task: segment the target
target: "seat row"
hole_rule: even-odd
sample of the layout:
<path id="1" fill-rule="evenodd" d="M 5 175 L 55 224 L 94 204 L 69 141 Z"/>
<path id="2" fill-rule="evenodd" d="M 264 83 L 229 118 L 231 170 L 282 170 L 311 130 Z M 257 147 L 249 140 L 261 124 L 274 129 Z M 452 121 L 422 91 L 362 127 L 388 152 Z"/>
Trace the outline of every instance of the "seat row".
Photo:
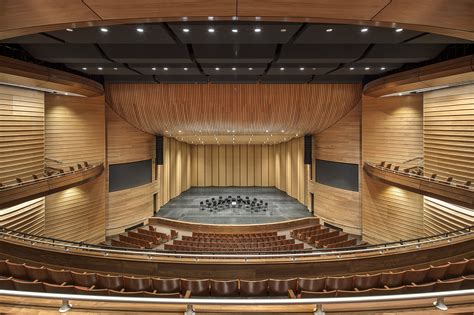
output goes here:
<path id="1" fill-rule="evenodd" d="M 207 243 L 211 242 L 224 243 L 249 243 L 262 242 L 277 241 L 286 239 L 286 235 L 281 235 L 265 237 L 245 238 L 220 238 L 204 237 L 184 236 L 183 234 L 182 239 L 184 241 L 189 241 Z"/>
<path id="2" fill-rule="evenodd" d="M 107 275 L 96 273 L 71 271 L 29 266 L 8 261 L 0 261 L 0 289 L 34 290 L 56 290 L 47 292 L 67 293 L 94 294 L 142 295 L 146 292 L 154 294 L 174 294 L 174 297 L 184 296 L 291 296 L 310 297 L 364 295 L 429 292 L 434 290 L 443 291 L 464 288 L 474 288 L 474 259 L 465 259 L 461 261 L 419 269 L 411 269 L 402 271 L 337 277 L 331 276 L 315 278 L 269 279 L 251 281 L 247 280 L 180 279 L 178 278 L 166 279 L 150 277 L 138 277 L 123 275 Z"/>
<path id="3" fill-rule="evenodd" d="M 249 239 L 262 237 L 266 237 L 277 236 L 277 232 L 276 231 L 274 232 L 250 233 L 215 233 L 193 232 L 191 236 L 196 237 L 210 238 L 217 239 L 226 239 L 230 238 L 237 239 Z"/>
<path id="4" fill-rule="evenodd" d="M 299 251 L 304 250 L 304 246 L 303 242 L 298 244 L 278 245 L 274 246 L 254 247 L 239 247 L 238 244 L 229 244 L 224 247 L 221 243 L 217 246 L 212 247 L 205 244 L 200 244 L 197 246 L 188 246 L 184 245 L 166 244 L 164 245 L 164 249 L 170 251 L 195 252 L 276 252 Z"/>
<path id="5" fill-rule="evenodd" d="M 236 248 L 250 248 L 271 247 L 285 245 L 295 244 L 295 239 L 283 239 L 283 240 L 263 242 L 242 242 L 244 243 L 231 242 L 227 243 L 223 242 L 198 242 L 179 240 L 174 240 L 172 245 L 182 245 L 187 246 L 202 247 L 219 248 L 225 246 Z"/>
<path id="6" fill-rule="evenodd" d="M 171 234 L 169 235 L 161 232 L 157 232 L 153 226 L 149 226 L 148 229 L 139 228 L 135 231 L 129 231 L 125 233 L 119 234 L 118 239 L 111 239 L 111 245 L 114 246 L 126 247 L 135 248 L 143 248 L 150 249 L 154 248 L 175 238 L 179 235 L 175 230 L 171 230 Z"/>

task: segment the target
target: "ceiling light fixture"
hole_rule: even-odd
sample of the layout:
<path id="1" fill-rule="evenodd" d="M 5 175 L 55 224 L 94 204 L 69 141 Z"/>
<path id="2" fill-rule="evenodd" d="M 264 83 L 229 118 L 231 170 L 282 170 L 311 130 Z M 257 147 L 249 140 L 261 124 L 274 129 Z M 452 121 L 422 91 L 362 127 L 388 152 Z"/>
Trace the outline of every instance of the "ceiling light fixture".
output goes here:
<path id="1" fill-rule="evenodd" d="M 369 69 L 370 71 L 370 67 L 365 67 L 364 70 L 368 71 Z"/>
<path id="2" fill-rule="evenodd" d="M 182 130 L 178 130 L 179 133 L 182 133 Z"/>
<path id="3" fill-rule="evenodd" d="M 104 69 L 101 67 L 96 68 L 101 71 Z"/>
<path id="4" fill-rule="evenodd" d="M 332 28 L 328 28 L 327 30 L 326 28 L 326 32 L 331 32 L 334 30 Z"/>
<path id="5" fill-rule="evenodd" d="M 214 20 L 214 17 L 213 16 L 209 16 L 208 19 L 209 20 Z"/>
<path id="6" fill-rule="evenodd" d="M 75 31 L 74 30 L 70 28 L 66 28 L 66 31 L 71 32 Z"/>
<path id="7" fill-rule="evenodd" d="M 82 70 L 87 70 L 87 67 L 82 67 Z"/>
<path id="8" fill-rule="evenodd" d="M 156 71 L 156 67 L 154 67 L 153 66 L 152 71 Z"/>
<path id="9" fill-rule="evenodd" d="M 312 70 L 316 70 L 318 68 L 313 67 Z"/>
<path id="10" fill-rule="evenodd" d="M 281 130 L 282 133 L 286 132 L 284 131 L 286 130 Z"/>
<path id="11" fill-rule="evenodd" d="M 186 67 L 182 69 L 185 71 L 188 71 L 188 68 Z"/>
<path id="12" fill-rule="evenodd" d="M 304 71 L 306 69 L 304 67 L 300 67 L 299 69 L 300 71 Z"/>
<path id="13" fill-rule="evenodd" d="M 284 67 L 280 67 L 280 71 L 284 71 L 286 69 Z"/>
<path id="14" fill-rule="evenodd" d="M 208 31 L 210 33 L 214 33 L 215 31 L 215 29 L 213 28 L 209 28 Z"/>
<path id="15" fill-rule="evenodd" d="M 115 67 L 112 69 L 116 71 L 119 69 Z"/>
<path id="16" fill-rule="evenodd" d="M 251 67 L 249 67 L 248 70 L 252 71 L 254 69 Z"/>
<path id="17" fill-rule="evenodd" d="M 233 34 L 234 33 L 238 33 L 238 29 L 232 29 Z"/>
<path id="18" fill-rule="evenodd" d="M 233 66 L 232 71 L 236 71 L 236 68 L 234 67 Z"/>
<path id="19" fill-rule="evenodd" d="M 262 31 L 261 28 L 256 28 L 255 27 L 254 32 L 259 33 Z"/>
<path id="20" fill-rule="evenodd" d="M 185 33 L 187 33 L 191 30 L 188 28 L 184 28 L 181 30 Z"/>
<path id="21" fill-rule="evenodd" d="M 107 33 L 108 31 L 108 29 L 106 28 L 100 28 L 100 31 L 104 33 Z"/>
<path id="22" fill-rule="evenodd" d="M 283 28 L 279 30 L 281 31 L 279 32 L 285 32 L 288 30 L 284 28 Z"/>
<path id="23" fill-rule="evenodd" d="M 368 32 L 369 29 L 367 28 L 362 28 L 360 31 L 364 33 L 364 32 Z"/>
<path id="24" fill-rule="evenodd" d="M 164 71 L 168 71 L 168 67 L 164 67 L 163 69 Z"/>
<path id="25" fill-rule="evenodd" d="M 352 71 L 356 68 L 353 67 L 350 67 L 349 70 Z"/>
<path id="26" fill-rule="evenodd" d="M 398 28 L 394 31 L 398 33 L 403 31 L 405 29 L 401 28 Z"/>
<path id="27" fill-rule="evenodd" d="M 380 70 L 382 70 L 382 71 L 387 69 L 385 67 L 381 67 Z"/>
<path id="28" fill-rule="evenodd" d="M 218 67 L 216 67 L 215 70 L 218 71 L 221 69 Z"/>
<path id="29" fill-rule="evenodd" d="M 143 33 L 144 31 L 144 29 L 139 27 L 140 28 L 136 28 L 136 31 L 140 33 Z"/>
<path id="30" fill-rule="evenodd" d="M 264 131 L 267 133 L 270 131 L 268 130 Z"/>

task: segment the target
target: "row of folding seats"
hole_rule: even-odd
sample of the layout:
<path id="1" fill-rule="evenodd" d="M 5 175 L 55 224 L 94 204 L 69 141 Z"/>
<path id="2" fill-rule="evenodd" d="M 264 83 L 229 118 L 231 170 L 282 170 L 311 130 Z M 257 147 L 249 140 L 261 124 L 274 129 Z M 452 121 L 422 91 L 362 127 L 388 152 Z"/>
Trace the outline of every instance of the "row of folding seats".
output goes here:
<path id="1" fill-rule="evenodd" d="M 175 230 L 171 230 L 171 235 L 165 234 L 167 233 L 157 232 L 153 226 L 149 226 L 149 229 L 139 228 L 135 231 L 129 231 L 125 233 L 119 234 L 118 239 L 111 239 L 111 246 L 116 246 L 134 248 L 143 248 L 150 249 L 154 248 L 159 245 L 167 242 L 172 239 L 176 238 L 178 234 Z"/>
<path id="2" fill-rule="evenodd" d="M 319 219 L 318 222 L 313 225 L 309 226 L 309 227 L 297 229 L 290 231 L 290 236 L 294 238 L 299 238 L 299 234 L 300 235 L 307 233 L 310 233 L 314 231 L 318 230 L 322 228 L 322 225 L 319 224 Z"/>
<path id="3" fill-rule="evenodd" d="M 236 248 L 250 248 L 269 247 L 284 245 L 295 244 L 295 239 L 283 239 L 285 240 L 272 241 L 256 243 L 252 242 L 242 242 L 244 243 L 232 242 L 228 243 L 224 242 L 220 243 L 216 242 L 199 242 L 180 240 L 174 240 L 173 243 L 175 245 L 194 246 L 199 247 L 209 247 L 213 248 L 214 247 L 219 248 L 224 246 Z"/>
<path id="4" fill-rule="evenodd" d="M 222 246 L 218 246 L 212 247 L 201 244 L 193 246 L 170 244 L 165 244 L 164 247 L 165 250 L 173 251 L 194 252 L 236 252 L 234 251 L 243 252 L 274 252 L 287 251 L 304 250 L 304 246 L 303 242 L 298 244 L 293 244 L 272 246 L 256 247 L 247 247 L 243 248 L 236 245 Z"/>
<path id="5" fill-rule="evenodd" d="M 242 239 L 249 238 L 268 237 L 273 236 L 277 236 L 277 232 L 275 231 L 273 232 L 251 233 L 211 233 L 197 232 L 193 232 L 192 235 L 194 237 L 201 237 L 218 239 L 219 238 L 235 238 L 237 239 L 244 238 Z"/>
<path id="6" fill-rule="evenodd" d="M 182 236 L 182 240 L 189 241 L 201 242 L 206 243 L 212 242 L 223 243 L 250 243 L 261 242 L 276 241 L 286 239 L 286 235 L 279 235 L 275 236 L 266 237 L 244 238 L 214 238 L 208 237 L 206 238 L 202 237 L 186 236 Z"/>

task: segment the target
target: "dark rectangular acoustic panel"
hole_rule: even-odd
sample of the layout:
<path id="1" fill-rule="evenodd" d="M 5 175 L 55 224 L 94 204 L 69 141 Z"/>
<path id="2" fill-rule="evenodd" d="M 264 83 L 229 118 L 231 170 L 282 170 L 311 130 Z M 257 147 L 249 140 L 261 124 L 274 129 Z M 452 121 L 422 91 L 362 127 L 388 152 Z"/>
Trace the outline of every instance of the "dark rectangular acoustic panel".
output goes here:
<path id="1" fill-rule="evenodd" d="M 304 138 L 304 164 L 309 165 L 313 164 L 312 163 L 312 135 L 305 135 Z"/>
<path id="2" fill-rule="evenodd" d="M 155 164 L 158 165 L 163 165 L 164 161 L 164 149 L 163 136 L 161 135 L 156 135 L 155 137 L 156 147 L 155 145 L 156 155 Z"/>
<path id="3" fill-rule="evenodd" d="M 148 160 L 126 163 L 109 165 L 109 192 L 118 191 L 135 187 L 143 185 L 152 182 L 152 159 Z"/>
<path id="4" fill-rule="evenodd" d="M 329 186 L 342 189 L 354 191 L 359 191 L 359 168 L 358 164 L 353 164 L 329 161 L 322 160 L 316 159 L 316 182 Z"/>

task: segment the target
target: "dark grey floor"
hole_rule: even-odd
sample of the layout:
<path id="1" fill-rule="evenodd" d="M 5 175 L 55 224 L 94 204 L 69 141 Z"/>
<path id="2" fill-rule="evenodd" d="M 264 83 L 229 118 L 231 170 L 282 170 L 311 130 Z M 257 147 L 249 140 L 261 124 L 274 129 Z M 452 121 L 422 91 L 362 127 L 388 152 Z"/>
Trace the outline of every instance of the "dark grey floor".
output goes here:
<path id="1" fill-rule="evenodd" d="M 290 197 L 285 193 L 275 188 L 263 187 L 200 187 L 190 189 L 169 202 L 158 211 L 155 216 L 191 222 L 218 224 L 253 224 L 275 222 L 295 219 L 305 217 L 310 217 L 311 214 L 304 205 L 300 203 L 295 199 Z M 225 198 L 229 195 L 235 197 L 238 195 L 243 198 L 248 195 L 251 199 L 256 198 L 268 203 L 268 210 L 265 212 L 252 213 L 240 208 L 229 208 L 216 213 L 212 213 L 206 210 L 204 211 L 199 210 L 199 203 L 213 197 L 217 199 L 220 195 Z"/>

